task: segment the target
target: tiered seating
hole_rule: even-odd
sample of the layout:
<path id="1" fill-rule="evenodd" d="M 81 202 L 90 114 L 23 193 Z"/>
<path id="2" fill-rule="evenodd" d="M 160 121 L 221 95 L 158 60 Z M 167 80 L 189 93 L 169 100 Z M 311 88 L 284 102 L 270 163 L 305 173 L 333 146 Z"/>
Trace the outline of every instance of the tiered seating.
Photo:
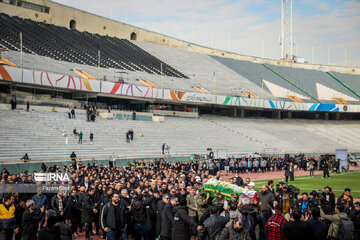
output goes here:
<path id="1" fill-rule="evenodd" d="M 276 152 L 280 153 L 301 151 L 302 152 L 334 152 L 336 148 L 345 148 L 351 151 L 359 152 L 360 141 L 358 137 L 360 133 L 360 123 L 355 121 L 284 120 L 256 119 L 238 119 L 223 117 L 206 116 L 198 119 L 178 118 L 169 117 L 162 123 L 158 123 L 143 121 L 107 120 L 98 118 L 95 123 L 86 121 L 86 116 L 77 114 L 77 119 L 68 119 L 66 113 L 56 113 L 32 111 L 33 112 L 0 110 L 0 160 L 20 159 L 27 152 L 31 158 L 63 158 L 65 150 L 64 137 L 60 134 L 64 132 L 70 135 L 67 150 L 68 155 L 73 151 L 80 157 L 104 156 L 113 155 L 129 156 L 142 154 L 142 143 L 140 135 L 144 134 L 144 154 L 160 154 L 162 143 L 166 143 L 171 147 L 170 152 L 179 154 L 200 153 L 200 136 L 204 152 L 207 147 L 212 147 L 214 151 L 235 153 L 252 151 L 261 153 L 265 152 L 269 153 Z M 84 133 L 84 141 L 82 145 L 77 143 L 77 138 L 71 134 L 75 127 Z M 125 134 L 131 127 L 135 133 L 134 141 L 128 144 L 125 140 Z M 92 130 L 95 137 L 94 144 L 89 144 L 89 135 Z"/>
<path id="2" fill-rule="evenodd" d="M 317 83 L 334 90 L 340 93 L 338 95 L 344 94 L 346 99 L 346 96 L 351 97 L 348 99 L 352 99 L 356 102 L 358 98 L 346 88 L 337 82 L 324 72 L 315 70 L 309 70 L 297 68 L 285 67 L 280 66 L 266 65 L 284 77 L 297 84 L 304 90 L 309 93 L 313 96 L 317 96 L 318 94 L 316 85 Z M 335 94 L 334 96 L 330 96 L 326 99 L 322 100 L 328 101 L 332 101 L 333 97 L 340 97 Z M 360 81 L 360 76 L 358 75 L 353 77 L 356 78 Z"/>
<path id="3" fill-rule="evenodd" d="M 22 32 L 23 40 L 23 52 L 30 53 L 50 57 L 57 60 L 94 66 L 98 66 L 98 50 L 100 50 L 100 67 L 120 69 L 135 71 L 143 71 L 148 73 L 157 74 L 161 74 L 161 62 L 164 75 L 182 78 L 188 78 L 186 76 L 170 66 L 135 45 L 128 40 L 94 34 L 72 30 L 66 28 L 34 21 L 27 19 L 23 19 L 16 17 L 11 17 L 5 14 L 0 14 L 0 45 L 11 50 L 19 51 L 20 45 L 20 32 Z"/>
<path id="4" fill-rule="evenodd" d="M 179 86 L 181 90 L 194 91 L 196 90 L 190 87 L 196 85 L 208 90 L 212 95 L 214 88 L 214 71 L 216 75 L 216 94 L 238 96 L 245 96 L 243 92 L 248 91 L 254 93 L 260 98 L 262 94 L 264 98 L 276 98 L 265 88 L 261 95 L 261 79 L 256 80 L 250 79 L 246 79 L 246 76 L 240 75 L 227 66 L 222 64 L 215 60 L 211 56 L 169 48 L 145 42 L 135 42 L 133 43 L 160 59 L 164 61 L 164 60 L 171 65 L 188 76 L 193 81 L 189 82 L 184 82 L 183 86 Z"/>

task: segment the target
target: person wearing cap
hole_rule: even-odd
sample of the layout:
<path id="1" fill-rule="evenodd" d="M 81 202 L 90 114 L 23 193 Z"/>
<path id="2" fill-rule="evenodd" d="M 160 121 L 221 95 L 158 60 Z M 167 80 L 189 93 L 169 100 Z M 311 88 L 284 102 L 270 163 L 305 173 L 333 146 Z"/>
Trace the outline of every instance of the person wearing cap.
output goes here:
<path id="1" fill-rule="evenodd" d="M 24 212 L 22 221 L 23 231 L 23 235 L 22 235 L 24 240 L 36 240 L 36 237 L 38 225 L 40 221 L 43 217 L 44 215 L 45 206 L 40 207 L 40 211 L 39 215 L 35 214 L 35 201 L 33 200 L 27 200 L 26 204 L 26 208 L 27 208 Z"/>
<path id="2" fill-rule="evenodd" d="M 237 205 L 238 201 L 238 194 L 237 196 L 236 192 L 232 192 L 234 193 L 231 193 L 231 201 L 229 203 L 230 206 L 230 203 L 235 202 Z"/>
<path id="3" fill-rule="evenodd" d="M 196 204 L 198 212 L 198 217 L 200 218 L 207 208 L 208 206 L 208 201 L 210 197 L 210 195 L 208 192 L 206 195 L 204 189 L 201 188 L 199 191 L 199 193 L 196 197 Z"/>
<path id="4" fill-rule="evenodd" d="M 282 208 L 282 213 L 285 214 L 290 212 L 290 207 L 294 207 L 294 198 L 293 194 L 289 191 L 288 186 L 287 184 L 283 184 L 282 188 L 282 192 L 280 193 L 279 194 L 277 201 L 278 201 Z"/>

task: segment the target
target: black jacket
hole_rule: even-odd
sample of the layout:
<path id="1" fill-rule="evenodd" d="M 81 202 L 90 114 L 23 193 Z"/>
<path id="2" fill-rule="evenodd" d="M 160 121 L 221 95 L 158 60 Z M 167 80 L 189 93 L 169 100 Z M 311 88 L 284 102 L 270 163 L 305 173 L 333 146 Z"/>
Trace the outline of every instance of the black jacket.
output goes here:
<path id="1" fill-rule="evenodd" d="M 40 214 L 36 216 L 34 211 L 30 211 L 30 209 L 26 209 L 23 214 L 22 222 L 23 230 L 23 235 L 30 236 L 36 236 L 38 226 L 39 222 L 43 217 L 44 216 L 44 212 L 40 212 Z"/>
<path id="2" fill-rule="evenodd" d="M 115 220 L 116 218 L 115 213 L 115 209 L 116 207 L 120 208 L 120 216 L 118 216 L 120 220 L 120 221 L 119 225 L 122 230 L 125 226 L 126 222 L 126 217 L 124 208 L 119 202 L 118 206 L 115 206 L 110 202 L 103 207 L 101 214 L 101 225 L 103 229 L 107 227 L 111 229 L 113 229 L 120 230 L 120 229 L 116 229 L 116 225 Z"/>
<path id="3" fill-rule="evenodd" d="M 53 197 L 51 201 L 51 209 L 55 210 L 58 214 L 60 214 L 59 209 L 59 199 L 57 195 L 53 196 Z M 67 210 L 67 202 L 65 197 L 61 197 L 62 199 L 63 208 L 63 212 L 66 212 Z"/>
<path id="4" fill-rule="evenodd" d="M 311 237 L 309 229 L 306 223 L 301 221 L 300 222 L 290 221 L 284 223 L 283 228 L 284 239 L 287 240 L 298 240 L 311 239 Z"/>
<path id="5" fill-rule="evenodd" d="M 160 200 L 157 204 L 156 222 L 156 236 L 160 235 L 161 226 L 162 222 L 162 216 L 163 210 L 165 206 L 165 204 L 163 200 Z"/>
<path id="6" fill-rule="evenodd" d="M 146 206 L 146 222 L 147 230 L 150 231 L 155 231 L 156 227 L 156 222 L 157 204 L 157 199 L 153 198 L 153 199 L 150 203 L 150 204 Z"/>
<path id="7" fill-rule="evenodd" d="M 93 219 L 93 210 L 95 207 L 92 196 L 88 195 L 90 194 L 85 194 L 82 205 L 82 210 L 83 208 L 82 215 L 82 223 L 91 222 Z"/>
<path id="8" fill-rule="evenodd" d="M 149 197 L 144 200 L 135 200 L 133 204 L 132 211 L 134 218 L 135 223 L 146 223 L 146 211 L 145 207 L 151 203 L 151 201 L 155 198 L 152 196 L 150 197 Z"/>
<path id="9" fill-rule="evenodd" d="M 225 217 L 223 216 L 211 216 L 203 223 L 203 227 L 199 233 L 198 238 L 200 240 L 217 240 L 220 235 L 227 222 L 230 220 L 230 216 L 228 211 L 225 211 Z"/>
<path id="10" fill-rule="evenodd" d="M 161 227 L 160 236 L 162 237 L 171 238 L 172 234 L 171 233 L 174 222 L 173 205 L 169 202 L 170 203 L 166 204 L 163 210 L 162 217 Z"/>
<path id="11" fill-rule="evenodd" d="M 74 197 L 71 194 L 68 199 L 68 207 L 71 220 L 72 219 L 80 218 L 81 216 L 81 208 L 80 201 L 78 196 Z"/>
<path id="12" fill-rule="evenodd" d="M 188 215 L 188 210 L 186 206 L 177 206 L 173 209 L 174 215 L 174 223 L 172 233 L 172 240 L 188 240 L 190 236 L 190 231 L 189 233 L 190 226 L 192 227 L 196 227 L 197 225 L 195 221 Z"/>
<path id="13" fill-rule="evenodd" d="M 48 239 L 55 240 L 61 240 L 60 236 L 60 231 L 59 227 L 53 227 L 51 228 L 45 227 L 41 229 L 38 234 L 38 240 L 50 240 Z"/>

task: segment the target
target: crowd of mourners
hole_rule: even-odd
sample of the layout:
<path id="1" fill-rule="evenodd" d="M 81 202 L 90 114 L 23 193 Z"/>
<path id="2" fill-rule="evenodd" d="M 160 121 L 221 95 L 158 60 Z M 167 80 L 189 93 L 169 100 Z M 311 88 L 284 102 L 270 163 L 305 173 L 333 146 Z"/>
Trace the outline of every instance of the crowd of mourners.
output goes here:
<path id="1" fill-rule="evenodd" d="M 150 161 L 135 161 L 125 166 L 116 166 L 114 160 L 110 159 L 108 164 L 103 165 L 94 160 L 87 164 L 73 158 L 69 167 L 47 166 L 43 163 L 39 171 L 48 173 L 63 172 L 69 173 L 71 177 L 68 183 L 71 187 L 70 192 L 59 191 L 55 193 L 44 192 L 40 184 L 51 184 L 51 182 L 34 182 L 33 172 L 11 173 L 4 168 L 1 173 L 1 184 L 38 184 L 37 193 L 12 193 L 2 194 L 0 209 L 0 239 L 8 240 L 17 239 L 37 239 L 41 240 L 74 239 L 79 238 L 80 232 L 85 232 L 85 240 L 95 235 L 110 240 L 126 239 L 145 240 L 152 239 L 177 240 L 175 239 L 224 240 L 257 239 L 266 240 L 287 239 L 291 240 L 302 239 L 360 239 L 360 203 L 353 200 L 350 189 L 346 187 L 342 195 L 335 196 L 330 186 L 310 192 L 302 192 L 293 185 L 288 185 L 284 179 L 277 183 L 271 180 L 255 189 L 255 184 L 248 178 L 242 179 L 237 173 L 286 170 L 291 164 L 283 158 L 266 159 L 266 164 L 261 164 L 264 159 L 191 160 L 187 162 L 177 162 L 172 164 L 161 159 Z M 228 182 L 255 191 L 253 196 L 239 195 L 235 193 L 227 195 L 217 191 L 211 192 L 203 186 L 211 178 L 222 180 L 221 171 L 234 171 Z M 259 170 L 253 162 L 259 161 Z M 300 165 L 298 160 L 295 165 Z"/>

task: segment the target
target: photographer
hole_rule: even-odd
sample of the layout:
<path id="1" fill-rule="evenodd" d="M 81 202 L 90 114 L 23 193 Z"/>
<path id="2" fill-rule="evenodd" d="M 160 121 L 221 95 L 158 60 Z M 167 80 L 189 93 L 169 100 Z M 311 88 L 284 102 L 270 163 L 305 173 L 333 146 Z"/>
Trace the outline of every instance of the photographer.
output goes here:
<path id="1" fill-rule="evenodd" d="M 299 199 L 298 204 L 299 208 L 304 216 L 305 215 L 308 213 L 308 209 L 312 209 L 313 208 L 312 204 L 313 206 L 312 200 L 313 199 L 309 198 L 308 193 L 304 192 L 303 194 L 302 192 L 302 197 L 303 198 Z"/>
<path id="2" fill-rule="evenodd" d="M 291 189 L 287 186 L 289 185 L 284 184 L 282 187 L 282 191 L 280 192 L 277 198 L 277 202 L 282 206 L 282 213 L 285 214 L 290 212 L 290 207 L 293 207 L 297 205 L 297 193 L 293 191 L 293 186 Z"/>

